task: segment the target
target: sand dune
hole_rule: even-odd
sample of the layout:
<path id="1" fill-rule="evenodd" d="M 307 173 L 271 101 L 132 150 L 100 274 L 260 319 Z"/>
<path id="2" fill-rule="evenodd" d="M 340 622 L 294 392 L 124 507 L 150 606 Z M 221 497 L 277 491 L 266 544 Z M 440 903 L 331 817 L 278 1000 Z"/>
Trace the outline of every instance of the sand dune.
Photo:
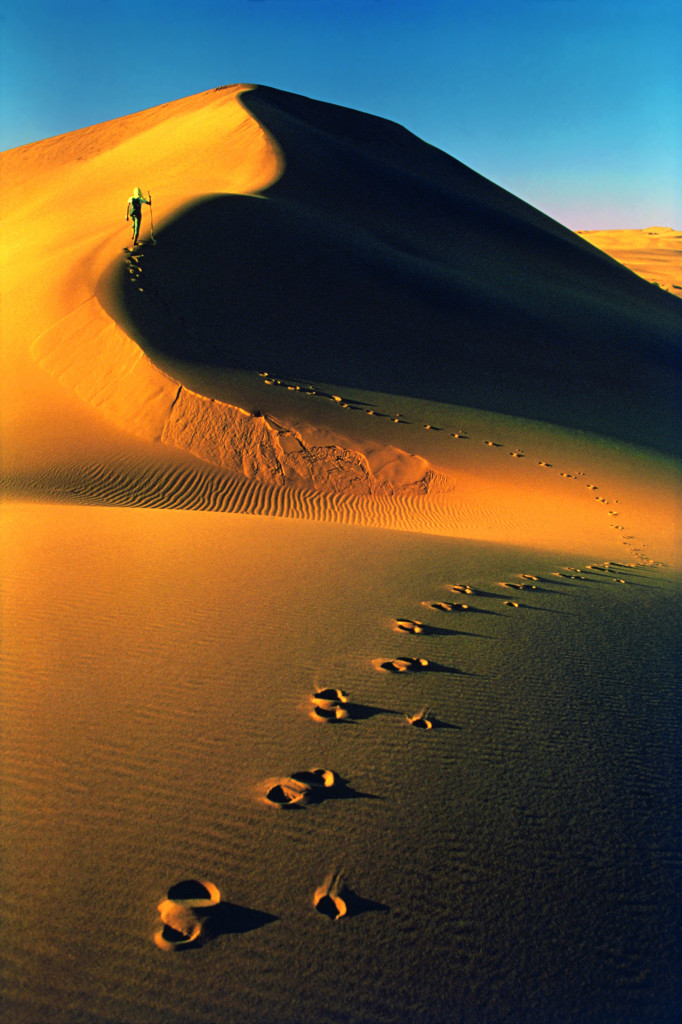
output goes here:
<path id="1" fill-rule="evenodd" d="M 584 464 L 569 479 L 614 462 L 597 444 L 536 425 L 541 419 L 673 451 L 677 445 L 679 307 L 551 220 L 397 126 L 379 119 L 267 89 L 235 85 L 4 154 L 6 253 L 4 267 L 4 469 L 12 488 L 49 497 L 296 515 L 490 538 L 531 537 L 535 543 L 562 544 L 574 532 L 591 531 L 595 516 L 556 516 L 557 484 L 518 474 L 464 450 L 481 443 L 553 473 L 581 447 Z M 123 182 L 131 178 L 154 186 L 155 244 L 125 253 L 111 216 L 124 213 Z M 673 515 L 675 470 L 659 458 L 644 473 L 659 492 L 664 537 Z M 72 239 L 69 196 L 79 194 L 79 235 Z M 499 410 L 532 419 L 532 450 L 525 423 L 489 415 Z M 26 266 L 31 266 L 31 308 L 22 299 Z M 16 229 L 30 217 L 35 229 L 27 236 Z M 634 523 L 629 547 L 642 550 Z M 489 426 L 501 433 L 501 441 L 485 436 Z"/>
<path id="2" fill-rule="evenodd" d="M 572 426 L 676 451 L 681 315 L 678 307 L 548 218 L 398 127 L 370 117 L 261 88 L 243 94 L 242 102 L 277 139 L 286 156 L 286 171 L 265 190 L 266 202 L 239 195 L 213 196 L 186 208 L 159 231 L 160 246 L 144 253 L 144 291 L 118 260 L 100 294 L 103 303 L 154 356 L 179 363 L 263 369 L 278 374 L 472 405 Z M 628 405 L 612 415 L 612 391 L 627 387 Z M 649 414 L 654 399 L 660 410 L 655 425 Z"/>
<path id="3" fill-rule="evenodd" d="M 266 88 L 232 85 L 2 154 L 2 211 L 3 729 L 1 762 L 6 1014 L 11 1024 L 91 1022 L 292 1024 L 382 1021 L 391 1024 L 675 1023 L 679 982 L 679 692 L 674 637 L 679 625 L 679 303 L 579 237 L 401 128 L 380 119 Z M 142 245 L 131 253 L 124 206 L 134 184 L 153 191 L 154 240 L 146 207 Z"/>
<path id="4" fill-rule="evenodd" d="M 668 227 L 651 227 L 646 229 L 625 229 L 609 231 L 579 231 L 579 235 L 629 268 L 641 277 L 682 299 L 682 232 Z"/>

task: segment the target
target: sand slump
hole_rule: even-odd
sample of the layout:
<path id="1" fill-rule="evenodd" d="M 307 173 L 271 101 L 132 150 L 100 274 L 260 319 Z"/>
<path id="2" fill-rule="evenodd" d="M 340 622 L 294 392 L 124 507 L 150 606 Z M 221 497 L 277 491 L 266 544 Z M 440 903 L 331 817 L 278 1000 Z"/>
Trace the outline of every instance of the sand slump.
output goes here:
<path id="1" fill-rule="evenodd" d="M 417 460 L 423 476 L 395 485 L 392 480 L 405 477 L 405 464 L 412 458 L 397 448 L 386 448 L 378 479 L 364 453 L 337 445 L 307 445 L 300 433 L 265 416 L 199 394 L 181 385 L 155 366 L 134 341 L 102 309 L 97 300 L 90 299 L 39 337 L 31 347 L 31 353 L 40 367 L 52 375 L 115 426 L 138 437 L 160 442 L 227 472 L 268 485 L 292 484 L 334 494 L 389 498 L 447 492 L 455 483 L 441 474 L 434 473 L 423 460 Z M 377 517 L 383 523 L 386 508 Z M 397 466 L 392 474 L 390 464 Z"/>

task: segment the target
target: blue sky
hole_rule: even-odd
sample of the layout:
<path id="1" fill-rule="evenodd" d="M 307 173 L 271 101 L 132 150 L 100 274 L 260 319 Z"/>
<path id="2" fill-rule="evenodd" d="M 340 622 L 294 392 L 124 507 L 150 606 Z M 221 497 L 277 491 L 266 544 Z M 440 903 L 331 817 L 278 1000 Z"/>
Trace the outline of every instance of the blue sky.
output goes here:
<path id="1" fill-rule="evenodd" d="M 220 85 L 241 82 L 264 84 L 391 118 L 573 229 L 656 226 L 682 227 L 682 6 L 678 0 L 172 0 L 131 3 L 126 0 L 5 0 L 0 17 L 0 150 L 117 117 Z"/>

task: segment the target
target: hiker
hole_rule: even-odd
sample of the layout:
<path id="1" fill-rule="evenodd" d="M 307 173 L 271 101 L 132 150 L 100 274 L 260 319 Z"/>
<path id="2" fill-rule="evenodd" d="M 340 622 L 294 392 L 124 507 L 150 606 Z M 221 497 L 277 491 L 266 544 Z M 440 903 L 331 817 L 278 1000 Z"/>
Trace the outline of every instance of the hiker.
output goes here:
<path id="1" fill-rule="evenodd" d="M 137 244 L 141 221 L 142 212 L 141 209 L 142 202 L 151 206 L 151 198 L 145 198 L 139 188 L 135 187 L 132 195 L 129 199 L 127 208 L 126 221 L 132 216 L 133 226 L 133 245 Z"/>

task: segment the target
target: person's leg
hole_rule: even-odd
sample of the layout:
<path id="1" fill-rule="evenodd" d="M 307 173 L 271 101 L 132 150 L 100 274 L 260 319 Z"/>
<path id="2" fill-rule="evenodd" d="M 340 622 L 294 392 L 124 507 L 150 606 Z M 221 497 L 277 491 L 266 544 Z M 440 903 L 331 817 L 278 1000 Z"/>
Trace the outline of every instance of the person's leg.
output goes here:
<path id="1" fill-rule="evenodd" d="M 140 222 L 141 218 L 133 214 L 133 244 L 137 244 L 138 237 L 140 226 Z"/>

